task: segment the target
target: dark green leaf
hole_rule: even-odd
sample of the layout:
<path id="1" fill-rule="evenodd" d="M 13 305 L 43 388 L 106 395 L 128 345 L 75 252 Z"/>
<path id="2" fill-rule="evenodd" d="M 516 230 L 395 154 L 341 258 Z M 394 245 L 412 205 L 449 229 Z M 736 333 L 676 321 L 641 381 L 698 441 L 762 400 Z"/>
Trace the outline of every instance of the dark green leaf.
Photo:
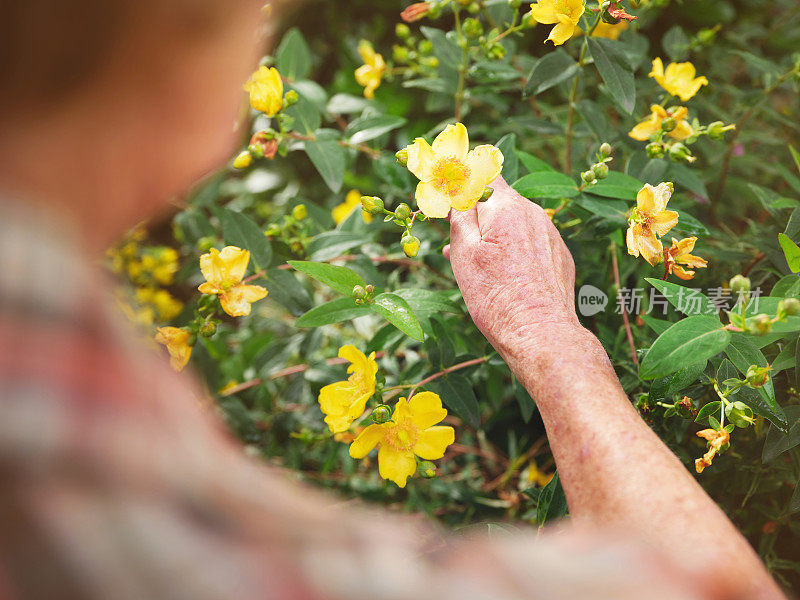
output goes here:
<path id="1" fill-rule="evenodd" d="M 677 371 L 689 365 L 712 357 L 725 349 L 730 339 L 730 332 L 725 329 L 716 317 L 696 315 L 679 321 L 666 330 L 653 344 L 642 361 L 639 371 L 640 379 L 651 379 L 664 376 Z"/>
<path id="2" fill-rule="evenodd" d="M 608 39 L 595 37 L 589 37 L 587 40 L 589 51 L 611 97 L 627 114 L 631 114 L 635 107 L 636 91 L 633 72 L 623 51 L 620 42 Z"/>
<path id="3" fill-rule="evenodd" d="M 561 48 L 544 55 L 533 68 L 525 85 L 524 94 L 526 96 L 539 94 L 563 82 L 576 75 L 580 69 L 576 62 Z"/>
<path id="4" fill-rule="evenodd" d="M 599 180 L 597 184 L 588 186 L 583 190 L 587 193 L 608 198 L 621 199 L 631 201 L 635 200 L 639 191 L 642 189 L 643 185 L 638 179 L 617 171 L 610 171 L 605 179 Z"/>
<path id="5" fill-rule="evenodd" d="M 311 70 L 311 53 L 307 43 L 300 30 L 296 28 L 293 28 L 288 31 L 284 35 L 275 53 L 276 66 L 281 75 L 290 80 L 299 80 L 308 78 Z"/>
<path id="6" fill-rule="evenodd" d="M 346 159 L 344 150 L 336 141 L 330 140 L 309 140 L 305 142 L 305 149 L 307 154 L 329 188 L 334 192 L 338 192 L 342 185 L 346 163 Z"/>
<path id="7" fill-rule="evenodd" d="M 222 209 L 220 213 L 223 235 L 228 243 L 249 251 L 257 269 L 264 269 L 269 266 L 272 256 L 271 246 L 263 231 L 248 217 L 244 214 L 227 209 Z"/>
<path id="8" fill-rule="evenodd" d="M 419 321 L 404 298 L 390 292 L 376 295 L 369 306 L 372 310 L 386 319 L 411 338 L 421 341 L 423 340 L 423 331 Z"/>
<path id="9" fill-rule="evenodd" d="M 435 380 L 426 385 L 427 389 L 439 395 L 446 407 L 474 428 L 480 427 L 480 412 L 478 402 L 472 387 L 468 379 L 459 373 L 452 373 Z"/>
<path id="10" fill-rule="evenodd" d="M 386 115 L 373 115 L 359 118 L 351 122 L 344 135 L 350 136 L 350 143 L 355 144 L 359 144 L 371 140 L 402 126 L 406 124 L 406 119 L 401 117 Z"/>
<path id="11" fill-rule="evenodd" d="M 645 278 L 645 280 L 652 285 L 676 308 L 688 316 L 697 315 L 708 315 L 717 316 L 718 310 L 711 300 L 699 291 L 699 289 L 689 288 L 673 283 L 652 278 Z"/>
<path id="12" fill-rule="evenodd" d="M 357 306 L 352 298 L 339 298 L 329 302 L 315 307 L 300 317 L 294 324 L 299 327 L 316 327 L 348 320 L 365 315 L 370 313 L 369 307 L 363 305 Z"/>
<path id="13" fill-rule="evenodd" d="M 543 171 L 529 174 L 523 177 L 514 183 L 512 187 L 523 196 L 529 199 L 540 198 L 571 198 L 579 194 L 577 187 L 572 179 L 567 176 L 557 172 Z"/>
<path id="14" fill-rule="evenodd" d="M 307 250 L 312 259 L 316 261 L 322 261 L 337 257 L 349 250 L 364 243 L 365 241 L 363 234 L 341 231 L 329 231 L 316 236 L 309 244 Z"/>
<path id="15" fill-rule="evenodd" d="M 543 489 L 539 496 L 537 510 L 537 522 L 540 527 L 561 519 L 568 513 L 568 507 L 566 498 L 557 470 L 550 481 Z"/>
<path id="16" fill-rule="evenodd" d="M 288 264 L 297 270 L 333 288 L 340 293 L 347 296 L 351 296 L 354 287 L 358 285 L 363 286 L 367 285 L 362 277 L 347 267 L 332 265 L 325 263 L 306 261 L 288 261 Z"/>

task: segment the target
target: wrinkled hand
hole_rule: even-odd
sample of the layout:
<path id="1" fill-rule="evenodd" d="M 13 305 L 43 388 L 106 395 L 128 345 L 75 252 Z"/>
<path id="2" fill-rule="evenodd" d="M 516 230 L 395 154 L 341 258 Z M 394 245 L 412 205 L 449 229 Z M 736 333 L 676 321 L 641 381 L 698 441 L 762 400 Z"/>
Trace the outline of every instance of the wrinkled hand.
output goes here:
<path id="1" fill-rule="evenodd" d="M 574 289 L 575 271 L 573 259 L 555 227 L 542 208 L 521 196 L 500 177 L 492 183 L 494 192 L 490 199 L 465 212 L 451 211 L 451 245 L 445 251 L 451 262 L 455 277 L 475 324 L 500 354 L 507 357 L 521 351 L 536 356 L 553 348 L 553 341 L 569 338 L 572 333 L 586 332 L 578 322 L 574 306 Z"/>

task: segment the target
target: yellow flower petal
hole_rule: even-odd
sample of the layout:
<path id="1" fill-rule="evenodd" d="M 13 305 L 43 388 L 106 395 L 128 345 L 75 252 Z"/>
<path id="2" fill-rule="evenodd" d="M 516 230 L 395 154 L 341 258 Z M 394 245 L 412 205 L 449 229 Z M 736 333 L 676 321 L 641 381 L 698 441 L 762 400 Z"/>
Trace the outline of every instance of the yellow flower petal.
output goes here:
<path id="1" fill-rule="evenodd" d="M 534 20 L 542 24 L 552 24 L 558 21 L 554 4 L 554 0 L 539 0 L 536 3 L 531 5 L 530 13 Z"/>
<path id="2" fill-rule="evenodd" d="M 484 187 L 496 179 L 501 174 L 504 158 L 502 152 L 497 148 L 491 145 L 480 145 L 469 152 L 464 162 L 470 170 L 470 178 L 472 178 L 483 181 Z"/>
<path id="3" fill-rule="evenodd" d="M 376 424 L 371 424 L 360 433 L 349 447 L 349 452 L 350 456 L 356 459 L 364 458 L 383 438 L 384 434 L 384 426 Z"/>
<path id="4" fill-rule="evenodd" d="M 413 450 L 416 455 L 426 460 L 435 460 L 443 457 L 448 446 L 455 441 L 454 428 L 449 426 L 433 426 L 421 432 Z"/>
<path id="5" fill-rule="evenodd" d="M 379 472 L 382 478 L 392 481 L 402 488 L 404 488 L 408 479 L 416 470 L 416 461 L 411 452 L 400 451 L 396 451 L 386 445 L 381 445 L 378 455 L 378 460 Z"/>
<path id="6" fill-rule="evenodd" d="M 246 302 L 251 303 L 261 300 L 268 295 L 268 291 L 264 287 L 256 285 L 239 285 L 241 286 L 236 286 L 242 293 Z"/>
<path id="7" fill-rule="evenodd" d="M 340 381 L 324 386 L 320 391 L 318 399 L 322 412 L 327 415 L 342 415 L 346 414 L 356 393 L 355 385 L 348 381 Z"/>
<path id="8" fill-rule="evenodd" d="M 657 82 L 663 86 L 664 76 L 664 70 L 663 63 L 660 57 L 656 57 L 652 62 L 652 68 L 649 77 L 655 78 Z"/>
<path id="9" fill-rule="evenodd" d="M 246 271 L 250 256 L 249 251 L 233 246 L 225 246 L 219 254 L 219 258 L 224 264 L 227 271 L 227 280 L 231 283 L 237 283 L 242 280 Z"/>
<path id="10" fill-rule="evenodd" d="M 660 122 L 654 121 L 651 117 L 642 121 L 633 128 L 629 133 L 629 137 L 639 141 L 648 141 L 651 135 L 658 132 L 660 129 Z"/>
<path id="11" fill-rule="evenodd" d="M 157 333 L 155 337 L 155 341 L 165 345 L 170 356 L 170 364 L 175 371 L 181 371 L 187 364 L 191 356 L 192 348 L 188 343 L 190 336 L 189 331 L 174 327 L 162 327 L 157 329 Z"/>
<path id="12" fill-rule="evenodd" d="M 678 223 L 679 216 L 677 212 L 673 211 L 665 210 L 652 217 L 650 227 L 655 234 L 659 236 L 663 236 Z"/>
<path id="13" fill-rule="evenodd" d="M 426 391 L 415 394 L 408 402 L 408 407 L 411 413 L 411 418 L 415 425 L 421 430 L 429 428 L 443 420 L 447 415 L 447 410 L 443 408 L 440 397 L 436 393 Z"/>
<path id="14" fill-rule="evenodd" d="M 450 209 L 450 197 L 440 193 L 432 182 L 420 182 L 417 186 L 415 196 L 419 209 L 429 218 L 443 218 L 448 216 Z"/>
<path id="15" fill-rule="evenodd" d="M 474 207 L 478 202 L 486 187 L 485 183 L 483 179 L 470 177 L 459 191 L 450 197 L 450 204 L 452 208 L 461 211 L 465 211 Z"/>
<path id="16" fill-rule="evenodd" d="M 200 270 L 207 282 L 214 284 L 222 283 L 226 270 L 224 262 L 220 258 L 218 249 L 213 248 L 207 253 L 200 256 Z"/>
<path id="17" fill-rule="evenodd" d="M 213 283 L 206 282 L 198 286 L 198 290 L 202 293 L 207 294 L 216 294 L 224 292 L 222 288 L 217 285 Z"/>
<path id="18" fill-rule="evenodd" d="M 649 184 L 645 184 L 641 190 L 637 194 L 637 212 L 642 216 L 647 216 L 657 212 L 657 207 L 655 195 L 655 188 Z"/>
<path id="19" fill-rule="evenodd" d="M 414 143 L 406 147 L 408 154 L 407 169 L 421 181 L 426 182 L 431 180 L 433 176 L 433 170 L 436 164 L 436 158 L 430 145 L 422 138 L 417 138 Z"/>
<path id="20" fill-rule="evenodd" d="M 468 134 L 464 125 L 460 123 L 456 123 L 447 126 L 435 139 L 432 145 L 433 153 L 439 157 L 453 157 L 460 161 L 464 160 L 468 154 L 469 146 Z"/>
<path id="21" fill-rule="evenodd" d="M 561 20 L 556 24 L 551 31 L 546 41 L 552 41 L 555 46 L 561 45 L 573 36 L 576 28 L 574 23 L 568 19 Z"/>

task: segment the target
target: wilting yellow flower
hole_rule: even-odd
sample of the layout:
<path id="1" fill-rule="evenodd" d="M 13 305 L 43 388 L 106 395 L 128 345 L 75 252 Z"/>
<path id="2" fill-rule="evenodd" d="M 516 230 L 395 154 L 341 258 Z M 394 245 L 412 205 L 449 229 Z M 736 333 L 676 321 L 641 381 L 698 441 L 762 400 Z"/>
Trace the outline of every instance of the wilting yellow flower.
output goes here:
<path id="1" fill-rule="evenodd" d="M 352 457 L 357 459 L 364 458 L 375 446 L 379 445 L 378 462 L 380 477 L 393 481 L 400 487 L 405 487 L 407 480 L 416 470 L 415 455 L 425 460 L 433 460 L 441 458 L 450 444 L 455 440 L 454 429 L 449 426 L 437 426 L 447 415 L 439 396 L 431 392 L 422 392 L 415 395 L 408 401 L 404 398 L 400 398 L 396 405 L 391 421 L 381 424 L 373 424 L 364 429 L 350 446 L 349 452 Z"/>
<path id="2" fill-rule="evenodd" d="M 223 387 L 218 390 L 218 394 L 223 396 L 228 394 L 232 389 L 236 388 L 240 384 L 235 380 L 229 380 Z"/>
<path id="3" fill-rule="evenodd" d="M 244 90 L 248 92 L 250 96 L 250 103 L 253 108 L 264 113 L 269 117 L 272 117 L 280 111 L 283 106 L 283 83 L 280 74 L 274 67 L 268 68 L 262 65 L 252 74 L 250 78 L 243 86 Z"/>
<path id="4" fill-rule="evenodd" d="M 451 207 L 457 210 L 464 211 L 470 209 L 476 205 L 488 184 L 498 177 L 501 172 L 504 158 L 499 149 L 491 145 L 481 145 L 469 152 L 468 132 L 462 123 L 455 123 L 447 126 L 435 139 L 431 147 L 423 138 L 417 138 L 413 144 L 406 147 L 408 158 L 407 167 L 420 181 L 416 188 L 415 197 L 420 209 L 427 217 L 442 218 L 447 216 Z"/>
<path id="5" fill-rule="evenodd" d="M 266 289 L 260 286 L 243 284 L 242 280 L 246 271 L 250 256 L 250 252 L 234 246 L 226 246 L 221 252 L 213 248 L 207 254 L 203 254 L 200 258 L 200 270 L 207 281 L 198 287 L 199 291 L 206 294 L 215 294 L 219 297 L 223 310 L 232 317 L 249 315 L 251 309 L 251 304 L 265 297 L 268 293 Z"/>
<path id="6" fill-rule="evenodd" d="M 337 225 L 344 221 L 357 208 L 361 208 L 361 194 L 359 191 L 354 189 L 347 194 L 344 202 L 338 205 L 332 209 L 332 217 Z M 362 210 L 362 214 L 364 221 L 368 223 L 372 221 L 372 214 Z"/>
<path id="7" fill-rule="evenodd" d="M 367 356 L 352 345 L 347 345 L 340 348 L 338 356 L 351 362 L 347 372 L 351 375 L 347 380 L 334 383 L 322 388 L 319 395 L 319 402 L 322 412 L 326 415 L 324 420 L 333 433 L 338 433 L 346 431 L 355 419 L 359 418 L 363 413 L 367 402 L 375 391 L 376 381 L 377 365 L 374 352 Z"/>
<path id="8" fill-rule="evenodd" d="M 615 40 L 617 40 L 623 31 L 627 30 L 629 26 L 628 22 L 624 20 L 620 20 L 617 24 L 610 24 L 600 21 L 594 30 L 592 34 L 593 37 L 600 37 Z"/>
<path id="9" fill-rule="evenodd" d="M 705 468 L 711 465 L 714 457 L 721 449 L 723 446 L 729 442 L 730 437 L 728 432 L 724 430 L 705 429 L 696 433 L 697 436 L 707 440 L 708 444 L 708 450 L 703 457 L 695 460 L 695 465 L 697 473 L 702 473 Z"/>
<path id="10" fill-rule="evenodd" d="M 184 329 L 173 327 L 161 327 L 157 329 L 155 341 L 166 346 L 167 350 L 170 355 L 170 364 L 175 371 L 180 371 L 185 367 L 189 360 L 193 347 L 189 345 L 188 341 L 190 337 L 190 333 Z"/>
<path id="11" fill-rule="evenodd" d="M 690 100 L 697 93 L 701 86 L 709 84 L 707 78 L 703 76 L 695 78 L 696 72 L 694 65 L 690 62 L 678 63 L 670 63 L 665 70 L 661 58 L 655 58 L 652 63 L 652 70 L 649 76 L 654 78 L 667 92 L 673 95 L 679 96 L 683 102 Z"/>
<path id="12" fill-rule="evenodd" d="M 531 6 L 530 15 L 537 22 L 543 24 L 555 24 L 546 41 L 551 41 L 556 45 L 561 45 L 575 34 L 578 22 L 585 10 L 584 0 L 539 0 Z"/>
<path id="13" fill-rule="evenodd" d="M 641 254 L 651 265 L 657 264 L 662 257 L 663 247 L 658 238 L 664 235 L 677 224 L 679 216 L 677 212 L 665 209 L 672 192 L 672 184 L 662 183 L 655 187 L 646 183 L 637 195 L 637 205 L 632 211 L 630 216 L 626 239 L 629 254 L 637 257 Z"/>
<path id="14" fill-rule="evenodd" d="M 697 239 L 697 237 L 685 238 L 679 241 L 672 237 L 672 247 L 668 249 L 664 256 L 666 264 L 667 273 L 671 273 L 684 280 L 689 280 L 693 278 L 695 271 L 685 269 L 679 265 L 683 264 L 692 269 L 703 268 L 707 267 L 707 261 L 700 257 L 691 254 Z"/>
<path id="15" fill-rule="evenodd" d="M 520 477 L 519 484 L 522 489 L 527 488 L 534 484 L 543 487 L 547 485 L 553 477 L 554 473 L 545 473 L 539 470 L 536 463 L 533 459 L 526 468 L 521 472 Z"/>
<path id="16" fill-rule="evenodd" d="M 688 115 L 688 110 L 684 107 L 678 107 L 668 111 L 661 106 L 655 104 L 651 106 L 651 116 L 643 120 L 638 124 L 629 132 L 629 136 L 634 139 L 640 141 L 648 141 L 652 135 L 660 131 L 662 123 L 668 116 L 676 120 L 676 127 L 666 135 L 672 138 L 681 141 L 686 139 L 694 133 L 692 127 L 686 119 Z"/>
<path id="17" fill-rule="evenodd" d="M 375 52 L 369 41 L 361 40 L 358 47 L 358 51 L 365 64 L 356 69 L 355 73 L 355 77 L 358 84 L 364 87 L 363 93 L 366 98 L 373 99 L 375 90 L 379 87 L 386 66 L 385 62 L 381 54 Z"/>

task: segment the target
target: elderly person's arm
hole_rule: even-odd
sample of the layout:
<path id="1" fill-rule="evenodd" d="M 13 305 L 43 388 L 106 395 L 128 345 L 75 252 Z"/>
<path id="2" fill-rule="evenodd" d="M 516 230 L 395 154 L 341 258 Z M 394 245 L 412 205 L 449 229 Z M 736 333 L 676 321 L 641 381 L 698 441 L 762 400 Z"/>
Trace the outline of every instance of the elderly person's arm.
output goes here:
<path id="1" fill-rule="evenodd" d="M 544 211 L 512 190 L 502 179 L 496 180 L 492 198 L 469 212 L 451 212 L 451 244 L 449 255 L 456 278 L 474 322 L 501 355 L 536 402 L 544 422 L 574 523 L 617 528 L 633 533 L 693 569 L 730 582 L 749 597 L 778 598 L 784 597 L 744 538 L 666 446 L 641 419 L 623 391 L 600 342 L 579 324 L 574 308 L 574 265 L 571 255 Z"/>

